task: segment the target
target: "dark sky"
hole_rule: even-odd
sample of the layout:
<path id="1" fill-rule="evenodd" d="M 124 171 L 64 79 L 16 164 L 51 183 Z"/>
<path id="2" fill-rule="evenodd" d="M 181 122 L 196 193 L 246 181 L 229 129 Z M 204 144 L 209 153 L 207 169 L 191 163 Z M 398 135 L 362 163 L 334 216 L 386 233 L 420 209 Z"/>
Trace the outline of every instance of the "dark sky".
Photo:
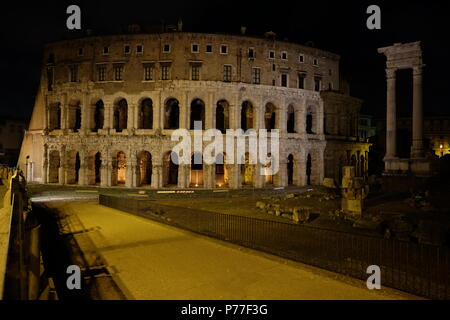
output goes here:
<path id="1" fill-rule="evenodd" d="M 249 34 L 261 35 L 265 32 L 272 30 L 282 39 L 286 37 L 291 41 L 302 43 L 313 41 L 317 47 L 334 52 L 341 55 L 341 70 L 350 80 L 352 95 L 364 99 L 363 113 L 383 115 L 385 108 L 385 86 L 384 57 L 377 53 L 377 48 L 398 42 L 421 41 L 426 65 L 424 94 L 426 114 L 450 114 L 449 106 L 445 99 L 447 95 L 450 50 L 449 45 L 450 7 L 447 1 L 330 1 L 289 1 L 285 0 L 271 1 L 155 1 L 74 1 L 41 1 L 25 2 L 17 1 L 3 2 L 0 20 L 2 100 L 0 114 L 30 117 L 38 84 L 42 46 L 46 42 L 77 36 L 75 32 L 66 29 L 66 7 L 71 4 L 80 5 L 82 12 L 82 29 L 90 28 L 108 33 L 119 32 L 129 23 L 147 24 L 158 23 L 162 20 L 175 24 L 179 17 L 183 19 L 185 31 L 238 33 L 241 25 L 245 25 Z M 382 13 L 382 29 L 373 31 L 366 28 L 366 8 L 371 4 L 380 5 Z M 400 76 L 399 91 L 400 114 L 408 113 L 411 91 L 410 78 Z"/>

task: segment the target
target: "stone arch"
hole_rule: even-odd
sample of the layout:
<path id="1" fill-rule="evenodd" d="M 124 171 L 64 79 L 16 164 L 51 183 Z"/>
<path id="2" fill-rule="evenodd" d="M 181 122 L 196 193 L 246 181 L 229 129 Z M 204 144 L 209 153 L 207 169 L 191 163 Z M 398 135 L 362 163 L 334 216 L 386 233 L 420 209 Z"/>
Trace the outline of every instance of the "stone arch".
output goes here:
<path id="1" fill-rule="evenodd" d="M 293 154 L 289 154 L 287 158 L 287 163 L 286 167 L 287 173 L 287 184 L 289 185 L 293 185 L 294 183 L 294 158 Z"/>
<path id="2" fill-rule="evenodd" d="M 93 131 L 97 133 L 99 129 L 103 129 L 104 125 L 104 121 L 105 109 L 103 100 L 99 99 L 93 106 Z"/>
<path id="3" fill-rule="evenodd" d="M 250 157 L 249 152 L 245 153 L 244 158 L 240 166 L 241 181 L 243 186 L 252 186 L 254 182 L 254 172 L 255 168 L 254 164 L 251 164 Z"/>
<path id="4" fill-rule="evenodd" d="M 50 131 L 57 130 L 61 129 L 61 104 L 59 103 L 53 103 L 49 105 L 48 109 L 49 115 L 49 119 L 48 128 Z"/>
<path id="5" fill-rule="evenodd" d="M 121 186 L 125 185 L 126 179 L 127 163 L 127 159 L 126 154 L 122 151 L 117 151 L 112 153 L 112 160 L 111 181 L 111 185 L 114 186 Z"/>
<path id="6" fill-rule="evenodd" d="M 128 104 L 126 99 L 124 98 L 118 98 L 114 104 L 113 113 L 113 125 L 116 132 L 121 132 L 125 129 L 127 129 L 128 115 Z"/>
<path id="7" fill-rule="evenodd" d="M 138 128 L 141 129 L 153 129 L 153 103 L 152 99 L 148 98 L 143 98 L 139 104 L 138 121 Z"/>
<path id="8" fill-rule="evenodd" d="M 178 163 L 177 154 L 173 152 L 169 151 L 167 151 L 163 156 L 163 185 L 164 187 L 171 186 L 177 186 L 178 184 L 178 175 L 179 167 Z"/>
<path id="9" fill-rule="evenodd" d="M 101 171 L 102 161 L 101 152 L 95 151 L 90 151 L 86 159 L 87 163 L 87 184 L 90 185 L 100 185 L 101 181 Z"/>
<path id="10" fill-rule="evenodd" d="M 49 163 L 48 168 L 49 166 L 48 175 L 48 183 L 59 183 L 59 170 L 61 165 L 60 160 L 60 154 L 58 150 L 51 150 L 49 153 Z"/>
<path id="11" fill-rule="evenodd" d="M 359 167 L 360 169 L 359 175 L 360 177 L 364 177 L 366 175 L 365 166 L 366 168 L 365 160 L 365 156 L 362 154 L 361 153 L 360 159 L 360 163 Z"/>
<path id="12" fill-rule="evenodd" d="M 312 183 L 312 157 L 310 153 L 307 154 L 306 165 L 306 181 L 307 185 L 311 185 Z"/>
<path id="13" fill-rule="evenodd" d="M 205 103 L 200 99 L 197 98 L 192 100 L 190 107 L 190 127 L 189 127 L 192 131 L 194 128 L 194 122 L 197 121 L 201 121 L 202 123 L 202 130 L 206 129 L 205 128 Z"/>
<path id="14" fill-rule="evenodd" d="M 67 184 L 78 184 L 79 182 L 80 170 L 81 165 L 81 161 L 79 152 L 75 150 L 72 150 L 67 152 L 67 173 L 66 171 Z"/>
<path id="15" fill-rule="evenodd" d="M 192 154 L 191 158 L 190 173 L 190 186 L 197 187 L 203 186 L 204 184 L 204 173 L 203 158 L 202 153 L 198 152 L 193 154 Z"/>
<path id="16" fill-rule="evenodd" d="M 73 130 L 74 132 L 78 132 L 81 128 L 81 116 L 82 118 L 81 109 L 81 105 L 80 100 L 71 100 L 68 105 L 68 128 Z"/>
<path id="17" fill-rule="evenodd" d="M 164 129 L 178 129 L 180 126 L 180 108 L 178 100 L 174 98 L 170 98 L 168 99 L 167 99 L 164 105 Z"/>
<path id="18" fill-rule="evenodd" d="M 275 176 L 270 170 L 270 169 L 272 166 L 272 161 L 267 162 L 269 163 L 263 165 L 264 171 L 265 171 L 264 178 L 264 184 L 267 185 L 273 185 L 275 180 Z M 271 158 L 273 154 L 269 153 L 267 154 L 267 158 Z"/>
<path id="19" fill-rule="evenodd" d="M 230 108 L 229 104 L 227 100 L 222 99 L 218 101 L 216 107 L 215 120 L 215 127 L 223 133 L 225 133 L 226 129 L 230 128 L 229 124 L 230 114 Z"/>
<path id="20" fill-rule="evenodd" d="M 215 182 L 216 186 L 220 188 L 221 187 L 228 186 L 229 177 L 228 174 L 228 170 L 226 162 L 226 153 L 221 153 L 216 156 L 215 169 Z"/>
<path id="21" fill-rule="evenodd" d="M 287 118 L 287 132 L 290 133 L 296 133 L 295 118 L 295 109 L 293 105 L 291 104 L 289 104 L 287 110 L 287 115 L 286 120 Z"/>
<path id="22" fill-rule="evenodd" d="M 306 117 L 305 122 L 306 120 L 305 127 L 306 133 L 311 134 L 313 134 L 317 133 L 317 112 L 316 107 L 312 105 L 308 105 L 307 109 L 306 110 Z"/>
<path id="23" fill-rule="evenodd" d="M 265 104 L 264 117 L 264 123 L 265 129 L 269 131 L 269 130 L 276 129 L 277 123 L 277 118 L 276 113 L 277 109 L 275 105 L 273 103 L 269 102 Z"/>
<path id="24" fill-rule="evenodd" d="M 242 103 L 241 108 L 241 128 L 245 131 L 254 128 L 255 109 L 253 103 L 248 100 L 246 100 Z"/>
<path id="25" fill-rule="evenodd" d="M 152 157 L 151 153 L 147 151 L 142 151 L 138 153 L 137 160 L 138 167 L 137 174 L 137 182 L 138 186 L 148 186 L 152 184 L 152 174 L 153 172 Z"/>

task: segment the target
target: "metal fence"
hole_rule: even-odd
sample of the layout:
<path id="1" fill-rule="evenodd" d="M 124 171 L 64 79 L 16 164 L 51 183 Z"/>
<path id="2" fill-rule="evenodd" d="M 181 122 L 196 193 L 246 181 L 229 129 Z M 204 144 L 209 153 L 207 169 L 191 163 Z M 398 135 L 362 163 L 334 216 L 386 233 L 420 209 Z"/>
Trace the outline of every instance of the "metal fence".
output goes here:
<path id="1" fill-rule="evenodd" d="M 193 231 L 202 234 L 280 256 L 328 270 L 364 280 L 369 276 L 366 272 L 368 265 L 378 265 L 381 270 L 381 284 L 417 295 L 437 299 L 450 299 L 449 248 L 407 242 L 391 239 L 386 239 L 310 227 L 294 224 L 198 210 L 160 205 L 150 200 L 122 198 L 112 196 L 100 195 L 100 204 Z"/>

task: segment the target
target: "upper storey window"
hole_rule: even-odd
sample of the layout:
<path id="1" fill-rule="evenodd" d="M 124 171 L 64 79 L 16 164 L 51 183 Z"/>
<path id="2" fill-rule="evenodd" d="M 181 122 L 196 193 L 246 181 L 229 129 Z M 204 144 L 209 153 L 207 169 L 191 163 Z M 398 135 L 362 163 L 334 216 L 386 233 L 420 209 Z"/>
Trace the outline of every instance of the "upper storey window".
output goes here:
<path id="1" fill-rule="evenodd" d="M 114 76 L 114 80 L 117 81 L 122 81 L 123 79 L 123 71 L 124 67 L 123 63 L 115 63 L 117 64 L 113 64 Z"/>
<path id="2" fill-rule="evenodd" d="M 199 53 L 199 45 L 197 44 L 192 44 L 191 47 L 191 52 L 194 53 Z"/>
<path id="3" fill-rule="evenodd" d="M 305 59 L 304 55 L 302 54 L 300 54 L 299 57 L 299 61 L 300 63 L 304 63 Z"/>
<path id="4" fill-rule="evenodd" d="M 282 73 L 281 76 L 281 86 L 284 87 L 288 87 L 288 74 L 286 73 Z"/>
<path id="5" fill-rule="evenodd" d="M 322 80 L 320 76 L 315 76 L 314 79 L 314 90 L 316 91 L 320 91 L 321 89 L 321 80 Z"/>
<path id="6" fill-rule="evenodd" d="M 50 53 L 47 60 L 47 64 L 55 64 L 55 55 L 52 53 Z"/>
<path id="7" fill-rule="evenodd" d="M 79 48 L 78 51 L 78 56 L 83 56 L 84 55 L 84 51 L 83 48 Z"/>
<path id="8" fill-rule="evenodd" d="M 161 63 L 161 79 L 164 80 L 170 80 L 170 63 Z"/>
<path id="9" fill-rule="evenodd" d="M 275 57 L 275 51 L 274 50 L 270 50 L 269 53 L 269 59 L 274 59 Z"/>
<path id="10" fill-rule="evenodd" d="M 124 45 L 124 54 L 126 54 L 126 55 L 131 53 L 131 49 L 130 45 Z"/>
<path id="11" fill-rule="evenodd" d="M 69 68 L 70 78 L 70 82 L 77 82 L 78 80 L 78 65 L 70 65 Z"/>
<path id="12" fill-rule="evenodd" d="M 102 53 L 104 54 L 102 55 L 108 55 L 109 53 L 109 47 L 108 46 L 104 46 L 103 49 Z"/>
<path id="13" fill-rule="evenodd" d="M 196 81 L 200 80 L 200 65 L 198 64 L 192 64 L 191 67 L 191 80 Z"/>
<path id="14" fill-rule="evenodd" d="M 252 83 L 255 84 L 260 84 L 261 82 L 261 69 L 259 68 L 252 68 Z"/>
<path id="15" fill-rule="evenodd" d="M 52 91 L 53 90 L 54 76 L 54 68 L 53 66 L 49 66 L 48 68 L 47 66 L 47 85 L 48 91 Z"/>
<path id="16" fill-rule="evenodd" d="M 298 76 L 298 88 L 301 89 L 305 89 L 305 85 L 306 73 L 299 73 Z"/>
<path id="17" fill-rule="evenodd" d="M 144 80 L 146 81 L 150 81 L 154 80 L 153 74 L 154 70 L 154 64 L 152 63 L 145 63 L 144 66 Z"/>
<path id="18" fill-rule="evenodd" d="M 213 48 L 212 45 L 208 44 L 210 45 L 206 45 L 206 50 L 205 48 L 206 53 L 212 53 L 213 52 Z"/>
<path id="19" fill-rule="evenodd" d="M 144 49 L 143 50 L 143 45 L 139 44 L 136 46 L 136 54 L 142 54 Z"/>
<path id="20" fill-rule="evenodd" d="M 255 49 L 253 48 L 249 48 L 248 51 L 248 57 L 249 59 L 253 59 L 257 57 L 256 56 Z"/>
<path id="21" fill-rule="evenodd" d="M 231 82 L 232 76 L 232 66 L 230 65 L 224 65 L 223 74 L 223 81 L 227 82 Z"/>
<path id="22" fill-rule="evenodd" d="M 171 45 L 169 44 L 164 44 L 163 47 L 163 52 L 166 53 L 170 53 L 171 51 Z"/>
<path id="23" fill-rule="evenodd" d="M 284 50 L 281 54 L 281 59 L 283 60 L 287 60 L 288 58 L 288 53 L 285 51 Z"/>
<path id="24" fill-rule="evenodd" d="M 228 54 L 228 46 L 226 45 L 221 45 L 220 48 L 220 54 Z"/>
<path id="25" fill-rule="evenodd" d="M 97 77 L 98 81 L 105 81 L 106 79 L 106 64 L 100 64 L 98 65 L 97 66 Z"/>
<path id="26" fill-rule="evenodd" d="M 319 60 L 316 58 L 313 59 L 313 64 L 314 66 L 318 66 L 319 64 Z"/>

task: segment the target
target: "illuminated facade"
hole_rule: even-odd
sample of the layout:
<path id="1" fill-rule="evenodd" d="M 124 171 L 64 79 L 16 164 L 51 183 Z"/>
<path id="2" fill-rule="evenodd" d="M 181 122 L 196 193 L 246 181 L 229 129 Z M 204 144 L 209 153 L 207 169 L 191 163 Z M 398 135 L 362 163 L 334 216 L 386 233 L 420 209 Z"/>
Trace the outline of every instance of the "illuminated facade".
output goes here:
<path id="1" fill-rule="evenodd" d="M 368 144 L 358 141 L 358 124 L 361 101 L 341 92 L 339 78 L 339 56 L 312 47 L 275 40 L 270 34 L 260 38 L 240 35 L 202 34 L 179 31 L 156 34 L 131 34 L 83 38 L 47 44 L 45 48 L 40 85 L 29 129 L 26 133 L 18 165 L 27 171 L 28 180 L 43 183 L 161 188 L 166 187 L 202 187 L 206 188 L 225 187 L 232 188 L 322 184 L 325 177 L 340 181 L 341 165 L 354 164 L 361 176 L 367 171 Z M 258 174 L 260 165 L 243 164 L 187 165 L 174 165 L 170 153 L 176 142 L 171 141 L 171 133 L 178 128 L 192 130 L 194 121 L 202 121 L 204 129 L 216 128 L 222 132 L 228 129 L 280 129 L 280 171 L 273 177 Z"/>

